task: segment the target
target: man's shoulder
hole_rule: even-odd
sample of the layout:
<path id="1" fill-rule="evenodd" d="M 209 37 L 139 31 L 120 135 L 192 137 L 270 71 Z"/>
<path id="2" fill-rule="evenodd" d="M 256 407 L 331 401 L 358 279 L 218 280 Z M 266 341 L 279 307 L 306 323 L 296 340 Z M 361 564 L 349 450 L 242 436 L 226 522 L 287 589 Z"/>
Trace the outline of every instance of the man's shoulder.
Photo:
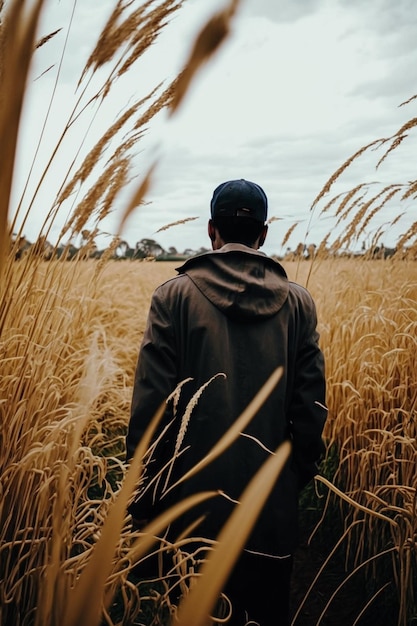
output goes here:
<path id="1" fill-rule="evenodd" d="M 154 292 L 154 296 L 162 296 L 177 292 L 185 289 L 189 281 L 187 274 L 179 274 L 169 279 L 162 283 L 156 288 Z"/>
<path id="2" fill-rule="evenodd" d="M 314 301 L 312 296 L 309 290 L 305 287 L 298 283 L 289 280 L 289 293 L 298 301 L 306 306 L 314 306 Z"/>

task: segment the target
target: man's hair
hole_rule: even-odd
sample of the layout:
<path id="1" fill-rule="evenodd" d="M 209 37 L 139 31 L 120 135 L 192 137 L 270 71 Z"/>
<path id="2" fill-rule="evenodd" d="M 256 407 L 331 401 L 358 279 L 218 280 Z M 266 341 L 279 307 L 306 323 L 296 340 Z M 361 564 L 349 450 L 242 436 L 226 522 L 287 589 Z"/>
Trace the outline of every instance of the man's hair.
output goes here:
<path id="1" fill-rule="evenodd" d="M 225 243 L 240 243 L 249 246 L 253 245 L 261 234 L 265 225 L 260 221 L 245 217 L 227 216 L 217 216 L 212 220 L 214 225 L 218 230 L 221 237 Z"/>

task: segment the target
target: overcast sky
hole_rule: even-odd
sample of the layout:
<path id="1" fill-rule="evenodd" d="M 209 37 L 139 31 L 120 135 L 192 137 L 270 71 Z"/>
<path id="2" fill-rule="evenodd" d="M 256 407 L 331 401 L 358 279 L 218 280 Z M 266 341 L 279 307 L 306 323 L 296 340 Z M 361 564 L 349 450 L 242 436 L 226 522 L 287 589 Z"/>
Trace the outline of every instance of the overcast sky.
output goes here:
<path id="1" fill-rule="evenodd" d="M 213 188 L 229 178 L 248 178 L 263 186 L 269 199 L 269 216 L 274 218 L 264 250 L 268 253 L 282 252 L 281 244 L 284 233 L 295 221 L 299 223 L 289 243 L 294 248 L 299 241 L 317 244 L 333 225 L 330 219 L 320 215 L 320 206 L 311 214 L 310 206 L 324 184 L 336 169 L 360 147 L 377 138 L 390 136 L 406 121 L 416 116 L 417 101 L 398 107 L 417 92 L 417 42 L 416 5 L 412 0 L 242 0 L 230 37 L 197 78 L 179 113 L 170 120 L 162 118 L 139 147 L 138 177 L 152 161 L 155 148 L 159 148 L 160 159 L 146 205 L 138 209 L 129 220 L 122 235 L 132 245 L 144 237 L 156 239 L 163 247 L 174 246 L 179 250 L 208 246 L 206 227 Z M 172 78 L 181 68 L 200 25 L 223 3 L 218 0 L 186 0 L 152 49 L 117 94 L 116 101 L 95 119 L 97 137 L 114 121 L 115 112 L 146 93 L 157 81 Z M 63 26 L 63 31 L 37 52 L 22 131 L 14 201 L 18 202 L 48 104 L 71 11 L 70 2 L 48 1 L 40 36 Z M 113 4 L 110 0 L 79 0 L 57 88 L 55 107 L 36 161 L 39 169 L 58 134 L 57 130 L 75 100 L 74 89 L 80 73 Z M 376 171 L 377 154 L 371 152 L 346 171 L 334 190 L 340 192 L 366 181 L 405 182 L 415 177 L 415 141 L 413 135 Z M 26 237 L 34 239 L 54 196 L 53 182 L 58 181 L 67 164 L 58 159 L 52 177 L 38 197 L 25 228 Z M 415 217 L 411 201 L 402 208 L 407 214 L 397 231 L 383 235 L 387 246 Z M 103 228 L 115 232 L 122 207 L 122 200 Z M 158 233 L 165 224 L 192 217 L 199 218 Z M 68 162 L 74 156 L 76 137 L 64 152 Z M 78 131 L 78 142 L 88 124 L 82 120 Z M 36 182 L 36 174 L 23 204 L 27 203 Z M 59 219 L 50 236 L 52 242 L 59 232 Z M 56 67 L 40 77 L 52 63 Z M 388 210 L 399 212 L 395 205 Z"/>

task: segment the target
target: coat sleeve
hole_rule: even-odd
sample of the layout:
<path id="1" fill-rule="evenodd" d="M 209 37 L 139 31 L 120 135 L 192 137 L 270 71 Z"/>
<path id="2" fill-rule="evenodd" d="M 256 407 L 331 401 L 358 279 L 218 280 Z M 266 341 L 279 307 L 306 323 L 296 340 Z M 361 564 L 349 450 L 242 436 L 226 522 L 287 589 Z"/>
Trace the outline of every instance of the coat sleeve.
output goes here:
<path id="1" fill-rule="evenodd" d="M 317 474 L 319 462 L 324 454 L 325 448 L 322 436 L 323 429 L 327 416 L 325 370 L 324 357 L 319 345 L 319 335 L 316 329 L 317 323 L 316 308 L 310 295 L 305 291 L 301 319 L 301 327 L 295 363 L 294 384 L 289 408 L 290 428 L 293 446 L 293 461 L 301 489 Z"/>
<path id="2" fill-rule="evenodd" d="M 159 288 L 154 294 L 152 299 L 146 327 L 139 353 L 135 374 L 130 417 L 126 440 L 126 454 L 128 462 L 132 457 L 136 448 L 155 414 L 166 399 L 175 388 L 177 381 L 176 355 L 173 326 L 169 310 L 161 294 L 163 290 Z M 145 479 L 146 484 L 159 472 L 169 454 L 169 440 L 158 443 L 158 452 L 147 465 Z M 152 495 L 147 492 L 140 499 L 138 504 L 133 504 L 130 508 L 131 513 L 143 519 L 149 519 L 152 515 Z M 161 433 L 169 418 L 168 410 L 158 427 L 155 439 Z M 135 511 L 139 506 L 140 512 Z"/>

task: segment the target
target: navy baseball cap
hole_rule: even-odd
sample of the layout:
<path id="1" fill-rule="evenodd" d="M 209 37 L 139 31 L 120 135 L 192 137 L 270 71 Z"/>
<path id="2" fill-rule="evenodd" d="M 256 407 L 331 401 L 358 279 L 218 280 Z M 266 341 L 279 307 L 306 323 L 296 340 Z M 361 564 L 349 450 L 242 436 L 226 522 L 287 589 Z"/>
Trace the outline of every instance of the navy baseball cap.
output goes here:
<path id="1" fill-rule="evenodd" d="M 238 179 L 225 182 L 219 185 L 214 191 L 210 206 L 212 218 L 221 217 L 232 217 L 236 216 L 249 217 L 260 222 L 265 223 L 267 219 L 267 208 L 268 210 L 267 196 L 261 187 L 255 183 L 244 179 Z"/>

